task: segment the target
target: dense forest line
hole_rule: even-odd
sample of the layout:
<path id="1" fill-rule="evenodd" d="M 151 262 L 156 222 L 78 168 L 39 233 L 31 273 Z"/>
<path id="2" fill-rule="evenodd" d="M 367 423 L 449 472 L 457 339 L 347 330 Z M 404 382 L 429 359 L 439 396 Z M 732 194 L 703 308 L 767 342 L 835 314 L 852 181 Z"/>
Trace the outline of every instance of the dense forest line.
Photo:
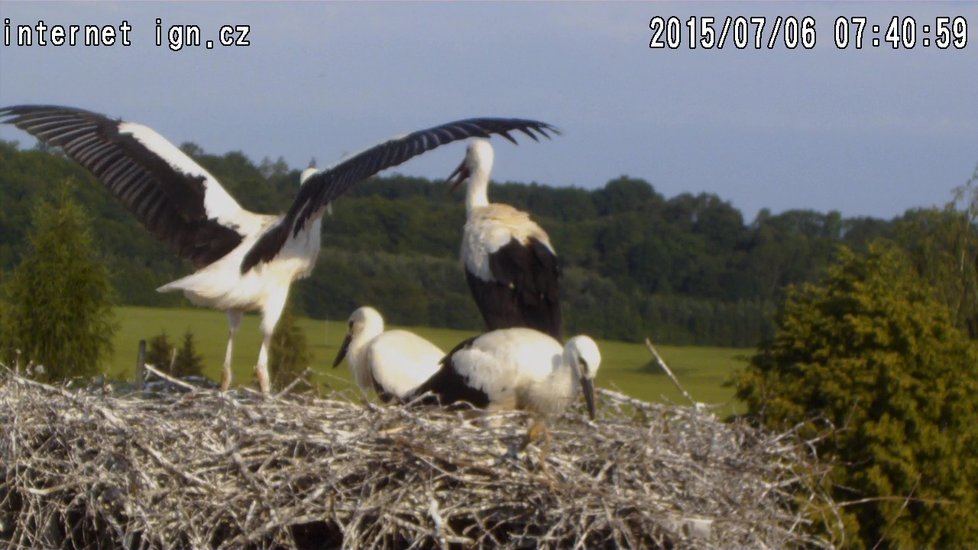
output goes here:
<path id="1" fill-rule="evenodd" d="M 771 333 L 773 312 L 785 285 L 813 280 L 832 259 L 841 243 L 862 251 L 870 241 L 883 237 L 922 247 L 924 233 L 941 211 L 913 210 L 893 219 L 843 218 L 840 214 L 798 210 L 775 214 L 765 210 L 748 222 L 732 204 L 713 194 L 682 194 L 666 199 L 647 181 L 621 176 L 594 190 L 516 183 L 494 183 L 489 199 L 530 211 L 549 234 L 562 259 L 565 275 L 562 294 L 568 334 L 585 331 L 599 337 L 636 340 L 648 335 L 663 343 L 752 346 Z M 443 182 L 392 175 L 360 183 L 338 201 L 323 223 L 323 250 L 313 277 L 294 285 L 293 305 L 298 312 L 317 318 L 343 319 L 358 305 L 371 304 L 381 310 L 391 323 L 478 329 L 481 321 L 468 293 L 457 257 L 464 215 L 462 196 L 448 194 Z M 74 195 L 94 219 L 94 233 L 112 277 L 120 304 L 168 306 L 187 304 L 180 295 L 155 293 L 157 287 L 191 271 L 191 267 L 162 246 L 82 168 L 51 150 L 19 150 L 14 142 L 0 143 L 0 273 L 13 269 L 22 253 L 31 210 L 38 194 L 49 192 L 57 182 L 69 181 Z M 269 214 L 287 209 L 297 189 L 298 172 L 280 160 L 255 163 L 239 152 L 210 155 L 191 143 L 181 148 L 214 174 L 244 207 Z"/>

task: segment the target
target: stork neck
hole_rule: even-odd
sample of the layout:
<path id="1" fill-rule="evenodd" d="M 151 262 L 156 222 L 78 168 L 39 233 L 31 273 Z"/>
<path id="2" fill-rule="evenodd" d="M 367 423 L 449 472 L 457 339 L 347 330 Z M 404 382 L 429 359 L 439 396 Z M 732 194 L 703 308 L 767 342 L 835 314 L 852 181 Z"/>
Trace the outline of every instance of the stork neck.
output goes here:
<path id="1" fill-rule="evenodd" d="M 366 344 L 371 338 L 364 338 L 363 335 L 356 335 L 351 339 L 347 353 L 352 365 L 353 364 L 359 365 L 361 353 L 363 352 Z"/>
<path id="2" fill-rule="evenodd" d="M 570 350 L 565 348 L 563 355 L 563 368 L 559 370 L 567 379 L 570 386 L 576 390 L 580 385 L 580 378 L 581 374 L 578 367 L 576 354 Z"/>
<path id="3" fill-rule="evenodd" d="M 371 384 L 371 375 L 364 355 L 366 340 L 355 338 L 351 342 L 348 352 L 347 359 L 356 382 L 359 387 L 363 389 L 369 388 Z"/>
<path id="4" fill-rule="evenodd" d="M 375 310 L 368 309 L 364 315 L 353 340 L 359 347 L 365 346 L 375 338 L 384 332 L 385 326 L 383 318 Z"/>
<path id="5" fill-rule="evenodd" d="M 566 396 L 572 395 L 578 389 L 579 385 L 577 370 L 573 367 L 571 363 L 566 362 L 566 357 L 564 364 L 560 367 L 551 372 L 549 384 L 555 394 Z"/>
<path id="6" fill-rule="evenodd" d="M 477 170 L 472 173 L 468 182 L 466 198 L 466 210 L 467 214 L 471 214 L 474 209 L 490 205 L 488 198 L 487 190 L 489 178 L 487 173 L 481 170 Z"/>
<path id="7" fill-rule="evenodd" d="M 353 335 L 350 342 L 348 353 L 350 364 L 353 369 L 357 384 L 364 389 L 371 387 L 372 375 L 370 371 L 370 366 L 367 362 L 366 352 L 369 344 L 384 331 L 384 324 L 382 319 L 377 316 L 367 315 Z"/>
<path id="8" fill-rule="evenodd" d="M 322 216 L 318 216 L 310 225 L 309 232 L 311 239 L 310 247 L 316 250 L 316 255 L 321 246 L 321 236 Z"/>

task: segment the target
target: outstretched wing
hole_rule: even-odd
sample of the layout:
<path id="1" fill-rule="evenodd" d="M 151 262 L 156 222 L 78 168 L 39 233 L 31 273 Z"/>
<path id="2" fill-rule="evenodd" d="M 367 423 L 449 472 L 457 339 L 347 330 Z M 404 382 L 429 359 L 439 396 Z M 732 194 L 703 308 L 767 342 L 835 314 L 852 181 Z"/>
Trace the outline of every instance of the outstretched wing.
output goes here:
<path id="1" fill-rule="evenodd" d="M 325 171 L 313 175 L 303 186 L 287 214 L 278 226 L 267 232 L 259 239 L 245 257 L 241 267 L 242 274 L 259 263 L 270 261 L 284 245 L 289 235 L 297 235 L 311 220 L 321 216 L 326 205 L 356 183 L 384 170 L 402 163 L 420 154 L 450 142 L 475 137 L 489 138 L 493 133 L 499 135 L 516 144 L 513 132 L 521 132 L 536 141 L 539 136 L 550 137 L 550 133 L 559 134 L 557 129 L 546 123 L 525 119 L 476 118 L 452 122 L 416 132 L 384 142 L 354 156 Z"/>
<path id="2" fill-rule="evenodd" d="M 214 177 L 171 143 L 148 127 L 107 117 L 101 114 L 69 107 L 37 105 L 22 105 L 0 109 L 0 121 L 12 124 L 29 133 L 46 145 L 60 147 L 66 155 L 85 167 L 125 205 L 152 234 L 181 256 L 190 260 L 199 268 L 224 256 L 238 245 L 246 233 L 259 229 L 261 217 L 245 210 L 232 198 Z"/>

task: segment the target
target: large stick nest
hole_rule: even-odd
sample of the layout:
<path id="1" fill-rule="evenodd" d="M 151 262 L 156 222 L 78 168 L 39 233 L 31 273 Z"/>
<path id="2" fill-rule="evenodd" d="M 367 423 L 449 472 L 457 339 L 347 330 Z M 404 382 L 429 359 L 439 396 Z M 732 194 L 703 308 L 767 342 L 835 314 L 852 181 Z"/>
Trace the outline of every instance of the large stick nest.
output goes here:
<path id="1" fill-rule="evenodd" d="M 702 409 L 644 403 L 602 390 L 598 422 L 590 423 L 576 410 L 551 421 L 552 447 L 547 455 L 535 444 L 521 450 L 528 418 L 515 412 L 488 419 L 470 413 L 366 404 L 339 394 L 326 398 L 288 396 L 263 399 L 247 393 L 228 394 L 204 389 L 181 393 L 115 395 L 44 385 L 5 371 L 0 374 L 0 540 L 13 548 L 135 548 L 528 547 L 759 548 L 830 547 L 833 543 L 811 523 L 812 509 L 831 516 L 836 508 L 829 497 L 817 489 L 819 472 L 805 444 L 792 433 L 769 434 L 739 422 L 725 423 Z"/>

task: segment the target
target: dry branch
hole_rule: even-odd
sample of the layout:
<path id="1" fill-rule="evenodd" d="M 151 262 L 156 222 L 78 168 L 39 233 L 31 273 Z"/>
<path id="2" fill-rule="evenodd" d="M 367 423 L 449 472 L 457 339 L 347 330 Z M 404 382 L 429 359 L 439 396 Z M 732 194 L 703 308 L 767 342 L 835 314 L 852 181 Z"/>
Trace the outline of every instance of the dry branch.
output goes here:
<path id="1" fill-rule="evenodd" d="M 105 396 L 44 385 L 5 371 L 0 372 L 0 541 L 13 548 L 281 548 L 366 547 L 619 548 L 831 547 L 833 543 L 812 524 L 804 508 L 835 509 L 829 497 L 817 489 L 820 472 L 812 463 L 806 444 L 792 434 L 770 434 L 741 423 L 725 423 L 699 409 L 646 403 L 605 391 L 600 393 L 600 419 L 592 425 L 576 410 L 551 423 L 553 442 L 544 474 L 538 449 L 518 450 L 526 429 L 526 417 L 512 412 L 490 421 L 465 414 L 413 408 L 366 406 L 336 394 L 327 399 L 291 395 L 267 399 L 203 389 L 178 394 Z"/>
<path id="2" fill-rule="evenodd" d="M 702 403 L 696 402 L 687 391 L 680 383 L 652 343 L 648 336 L 644 341 L 647 348 L 653 356 L 657 363 L 668 376 L 675 386 L 690 403 L 695 407 L 700 407 Z"/>

